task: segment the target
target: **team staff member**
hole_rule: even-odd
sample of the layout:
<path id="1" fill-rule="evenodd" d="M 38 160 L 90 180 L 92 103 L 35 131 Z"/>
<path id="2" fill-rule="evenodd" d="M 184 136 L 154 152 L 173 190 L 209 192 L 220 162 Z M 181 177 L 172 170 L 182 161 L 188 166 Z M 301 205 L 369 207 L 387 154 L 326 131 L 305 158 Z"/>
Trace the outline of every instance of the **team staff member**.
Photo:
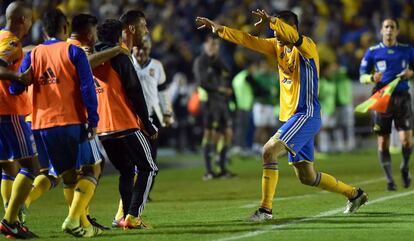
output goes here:
<path id="1" fill-rule="evenodd" d="M 272 204 L 278 180 L 278 161 L 280 157 L 287 153 L 289 162 L 293 167 L 298 178 L 303 184 L 318 187 L 333 192 L 339 193 L 347 197 L 348 201 L 345 213 L 355 212 L 359 207 L 367 201 L 367 194 L 363 191 L 339 181 L 334 177 L 328 174 L 316 171 L 313 164 L 314 158 L 314 138 L 320 128 L 320 105 L 318 99 L 319 60 L 315 43 L 309 38 L 298 33 L 298 16 L 290 11 L 282 11 L 275 17 L 269 16 L 263 9 L 252 12 L 260 18 L 258 24 L 263 22 L 269 24 L 275 35 L 275 38 L 262 39 L 234 29 L 220 25 L 204 17 L 197 17 L 196 21 L 202 28 L 207 27 L 224 39 L 270 56 L 277 60 L 281 84 L 280 89 L 280 120 L 284 123 L 273 137 L 264 145 L 263 153 L 262 200 L 260 206 L 250 218 L 251 221 L 262 221 L 272 219 Z"/>
<path id="2" fill-rule="evenodd" d="M 151 185 L 154 177 L 157 173 L 158 169 L 153 160 L 153 152 L 149 139 L 157 139 L 157 129 L 150 121 L 146 103 L 141 85 L 132 63 L 128 55 L 120 54 L 93 70 L 97 81 L 97 89 L 99 105 L 98 109 L 101 120 L 98 126 L 98 133 L 108 155 L 109 159 L 120 173 L 119 184 L 119 190 L 123 204 L 124 216 L 123 228 L 138 228 L 138 229 L 146 227 L 141 218 Z M 107 20 L 98 27 L 98 37 L 100 42 L 94 48 L 99 52 L 122 43 L 122 34 L 123 24 L 117 20 Z M 138 21 L 145 20 L 143 12 L 127 12 L 125 18 L 134 18 Z M 135 168 L 139 174 L 134 182 Z"/>
<path id="3" fill-rule="evenodd" d="M 395 191 L 397 188 L 392 174 L 391 165 L 391 158 L 389 150 L 391 129 L 392 122 L 394 121 L 396 129 L 398 130 L 402 147 L 402 154 L 403 158 L 400 166 L 403 188 L 409 188 L 411 181 L 411 177 L 409 171 L 409 163 L 412 150 L 412 116 L 411 97 L 408 90 L 409 89 L 408 80 L 414 76 L 413 68 L 414 66 L 414 49 L 406 44 L 397 43 L 398 29 L 398 23 L 396 19 L 387 18 L 382 23 L 381 33 L 382 37 L 382 42 L 369 48 L 361 62 L 360 71 L 360 83 L 375 83 L 374 91 L 377 91 L 399 76 L 401 80 L 396 87 L 391 97 L 390 104 L 386 113 L 381 113 L 375 112 L 374 119 L 374 131 L 378 136 L 378 155 L 386 177 L 388 182 L 386 187 L 388 191 Z"/>

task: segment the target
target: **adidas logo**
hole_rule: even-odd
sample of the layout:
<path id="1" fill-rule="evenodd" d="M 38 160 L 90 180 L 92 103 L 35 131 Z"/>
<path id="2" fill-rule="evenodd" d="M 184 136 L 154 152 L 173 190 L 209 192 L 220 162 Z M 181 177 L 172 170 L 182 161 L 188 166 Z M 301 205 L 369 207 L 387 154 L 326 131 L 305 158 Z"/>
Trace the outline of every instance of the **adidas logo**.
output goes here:
<path id="1" fill-rule="evenodd" d="M 57 84 L 59 83 L 59 81 L 52 69 L 49 66 L 47 69 L 39 79 L 38 82 L 40 85 Z"/>

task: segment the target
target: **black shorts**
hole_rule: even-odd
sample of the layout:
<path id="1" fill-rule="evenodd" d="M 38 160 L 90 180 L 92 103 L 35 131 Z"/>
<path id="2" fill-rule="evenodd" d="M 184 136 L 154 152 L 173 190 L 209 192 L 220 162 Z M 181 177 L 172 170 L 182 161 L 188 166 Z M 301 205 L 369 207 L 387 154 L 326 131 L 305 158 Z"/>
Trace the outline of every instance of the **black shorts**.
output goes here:
<path id="1" fill-rule="evenodd" d="M 373 130 L 376 134 L 381 135 L 388 135 L 391 133 L 392 125 L 392 121 L 394 121 L 395 126 L 398 131 L 406 131 L 412 129 L 412 117 L 411 98 L 409 92 L 396 92 L 392 94 L 390 102 L 386 113 L 382 113 L 374 112 L 374 125 Z"/>
<path id="2" fill-rule="evenodd" d="M 227 103 L 208 103 L 208 102 L 202 107 L 202 111 L 204 120 L 204 128 L 207 129 L 224 130 L 228 128 L 232 128 L 232 120 L 230 112 Z"/>

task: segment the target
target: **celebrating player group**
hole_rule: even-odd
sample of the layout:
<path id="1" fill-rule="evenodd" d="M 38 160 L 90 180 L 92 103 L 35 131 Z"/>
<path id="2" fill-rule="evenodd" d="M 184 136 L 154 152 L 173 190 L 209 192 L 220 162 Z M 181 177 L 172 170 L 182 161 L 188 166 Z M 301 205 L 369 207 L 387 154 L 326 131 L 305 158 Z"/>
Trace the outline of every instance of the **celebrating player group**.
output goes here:
<path id="1" fill-rule="evenodd" d="M 92 237 L 100 235 L 109 228 L 97 222 L 89 210 L 89 204 L 96 190 L 106 162 L 110 161 L 119 173 L 119 183 L 120 205 L 112 223 L 113 228 L 134 229 L 144 229 L 148 227 L 141 218 L 158 170 L 156 162 L 158 129 L 172 124 L 172 112 L 166 93 L 165 73 L 161 62 L 149 57 L 151 49 L 151 38 L 144 13 L 139 10 L 128 10 L 118 19 L 108 19 L 99 24 L 97 18 L 89 14 L 78 14 L 69 21 L 61 10 L 55 9 L 45 12 L 42 17 L 44 42 L 23 53 L 22 42 L 32 24 L 32 9 L 21 2 L 16 1 L 9 4 L 6 10 L 6 27 L 0 31 L 0 166 L 2 170 L 1 191 L 5 212 L 0 224 L 0 230 L 7 238 L 28 239 L 39 237 L 26 227 L 27 211 L 36 200 L 59 183 L 63 183 L 63 196 L 67 203 L 67 216 L 62 218 L 61 231 L 77 237 Z M 281 157 L 287 154 L 288 160 L 302 184 L 341 194 L 347 201 L 344 213 L 353 213 L 368 201 L 368 194 L 360 188 L 348 184 L 327 173 L 318 171 L 315 167 L 314 140 L 321 126 L 321 112 L 318 98 L 319 58 L 315 42 L 310 38 L 299 33 L 298 15 L 290 11 L 281 11 L 275 17 L 260 9 L 251 13 L 260 20 L 255 25 L 267 24 L 274 33 L 274 38 L 260 38 L 223 25 L 204 17 L 197 17 L 195 21 L 199 29 L 207 29 L 220 38 L 268 56 L 277 63 L 280 82 L 280 120 L 283 124 L 264 146 L 262 156 L 263 166 L 261 203 L 247 220 L 255 223 L 273 219 L 273 204 L 279 177 L 278 163 Z M 387 148 L 392 117 L 377 114 L 376 119 L 378 125 L 380 158 L 389 182 L 388 189 L 394 189 L 395 185 L 388 166 L 390 159 Z M 375 62 L 388 41 L 367 52 L 361 67 L 362 80 L 383 86 L 394 78 L 383 71 L 385 78 L 379 73 L 369 74 L 374 66 L 381 68 L 381 64 Z M 411 116 L 411 105 L 410 112 L 398 117 L 397 122 L 404 146 L 402 173 L 405 187 L 409 187 L 411 180 L 408 170 L 408 163 L 411 152 L 411 122 L 404 121 Z M 406 94 L 401 103 L 408 99 L 406 91 L 406 82 L 401 82 L 398 89 Z M 396 26 L 394 20 L 390 19 L 384 22 L 386 29 Z M 412 71 L 406 70 L 400 78 L 409 79 L 414 75 Z M 222 163 L 222 176 L 232 176 Z M 414 53 L 405 63 L 414 63 Z"/>

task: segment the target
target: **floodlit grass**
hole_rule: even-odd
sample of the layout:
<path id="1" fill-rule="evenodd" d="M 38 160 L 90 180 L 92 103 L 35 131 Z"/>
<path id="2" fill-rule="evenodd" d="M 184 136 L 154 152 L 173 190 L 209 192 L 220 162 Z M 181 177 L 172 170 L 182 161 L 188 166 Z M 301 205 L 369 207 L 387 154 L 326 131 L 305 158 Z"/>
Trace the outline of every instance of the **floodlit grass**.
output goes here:
<path id="1" fill-rule="evenodd" d="M 376 156 L 376 152 L 372 150 L 345 154 L 320 156 L 316 164 L 318 170 L 332 174 L 340 180 L 360 186 L 368 193 L 371 203 L 361 208 L 358 213 L 350 216 L 341 214 L 347 200 L 340 195 L 328 193 L 318 189 L 301 185 L 297 180 L 292 169 L 287 163 L 286 159 L 281 160 L 279 183 L 274 204 L 274 221 L 260 224 L 243 221 L 254 211 L 259 202 L 261 190 L 261 163 L 259 158 L 233 158 L 230 169 L 239 175 L 235 179 L 202 181 L 203 169 L 201 157 L 184 155 L 172 157 L 164 157 L 160 159 L 161 166 L 171 166 L 177 163 L 182 168 L 174 169 L 161 169 L 151 196 L 154 201 L 147 204 L 143 218 L 154 228 L 147 230 L 120 230 L 112 229 L 96 239 L 105 240 L 230 240 L 239 238 L 243 240 L 330 240 L 338 241 L 358 240 L 388 240 L 398 241 L 413 240 L 414 230 L 414 188 L 402 189 L 400 184 L 397 192 L 385 192 L 386 183 Z M 42 238 L 54 240 L 73 240 L 74 238 L 61 232 L 60 227 L 67 213 L 67 209 L 62 193 L 62 188 L 58 187 L 47 194 L 30 207 L 27 226 Z M 101 223 L 109 226 L 116 211 L 119 197 L 117 190 L 117 175 L 102 177 L 91 205 L 91 213 Z M 399 182 L 399 164 L 401 157 L 397 154 L 393 159 L 395 178 Z"/>

